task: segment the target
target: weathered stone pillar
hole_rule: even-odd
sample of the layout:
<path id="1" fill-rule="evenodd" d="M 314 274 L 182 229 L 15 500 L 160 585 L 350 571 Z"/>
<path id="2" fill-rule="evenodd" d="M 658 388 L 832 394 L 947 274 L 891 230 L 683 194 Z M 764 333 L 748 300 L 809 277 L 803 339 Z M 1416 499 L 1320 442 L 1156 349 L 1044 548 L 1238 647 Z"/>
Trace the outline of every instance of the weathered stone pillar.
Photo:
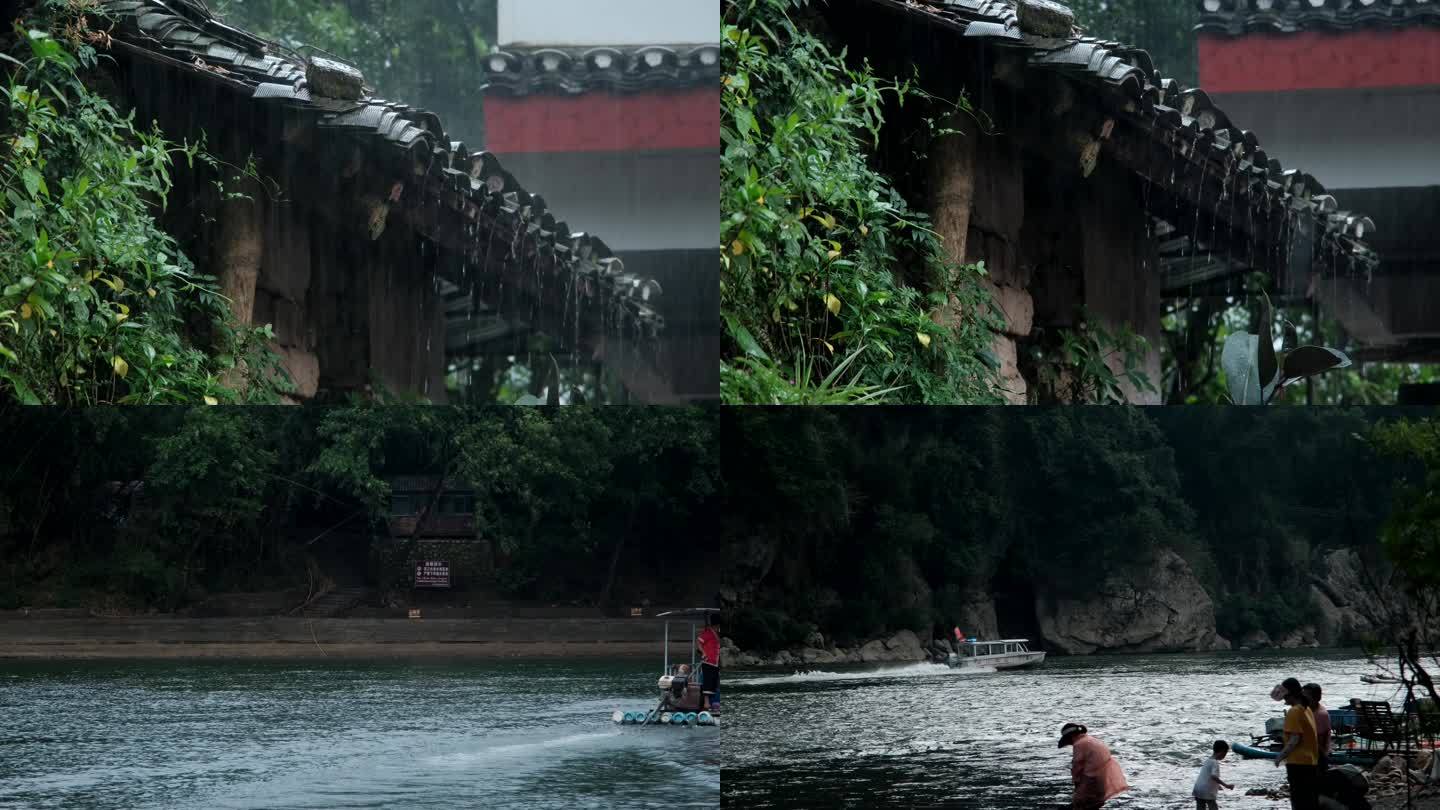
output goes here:
<path id="1" fill-rule="evenodd" d="M 252 322 L 256 285 L 259 275 L 264 242 L 258 209 L 259 203 L 252 200 L 232 200 L 225 203 L 222 209 L 216 263 L 223 293 L 230 301 L 231 311 L 237 323 L 248 325 Z"/>
<path id="2" fill-rule="evenodd" d="M 930 183 L 932 191 L 931 211 L 936 231 L 942 239 L 948 260 L 956 265 L 965 263 L 968 234 L 974 194 L 974 174 L 976 135 L 976 123 L 965 116 L 956 114 L 948 117 L 944 127 L 958 132 L 937 138 L 930 146 Z M 952 296 L 946 311 L 937 314 L 936 321 L 943 326 L 952 327 L 964 316 L 958 309 L 958 301 Z"/>
<path id="3" fill-rule="evenodd" d="M 979 123 L 968 116 L 956 115 L 945 126 L 961 132 L 938 139 L 931 147 L 932 210 L 936 229 L 944 241 L 948 260 L 957 264 L 971 264 L 984 260 L 990 275 L 981 284 L 991 294 L 994 310 L 1006 325 L 996 334 L 991 348 L 1000 361 L 1000 376 L 1006 402 L 1023 405 L 1027 400 L 1028 384 L 1018 369 L 1018 339 L 1030 334 L 1034 306 L 1025 287 L 1027 280 L 1015 257 L 1024 213 L 1023 176 L 1017 144 L 1010 138 L 978 134 Z M 954 325 L 965 315 L 952 297 L 949 310 L 936 319 L 943 325 Z"/>

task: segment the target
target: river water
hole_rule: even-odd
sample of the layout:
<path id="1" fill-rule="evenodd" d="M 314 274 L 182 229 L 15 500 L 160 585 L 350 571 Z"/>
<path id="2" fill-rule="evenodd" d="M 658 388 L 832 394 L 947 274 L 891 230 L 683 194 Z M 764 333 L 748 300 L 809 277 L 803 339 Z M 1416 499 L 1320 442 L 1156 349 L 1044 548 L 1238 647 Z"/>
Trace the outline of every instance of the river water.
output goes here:
<path id="1" fill-rule="evenodd" d="M 966 673 L 931 664 L 894 664 L 881 668 L 821 666 L 810 672 L 732 672 L 727 680 L 723 797 L 725 807 L 864 806 L 937 806 L 1014 810 L 1068 806 L 1070 749 L 1057 749 L 1058 730 L 1065 721 L 1081 722 L 1110 746 L 1133 787 L 1106 808 L 1193 808 L 1190 790 L 1214 739 L 1248 742 L 1283 707 L 1269 699 L 1269 689 L 1289 675 L 1321 684 L 1329 704 L 1342 705 L 1352 697 L 1398 701 L 1392 687 L 1361 684 L 1359 676 L 1376 670 L 1356 652 L 1281 652 L 1055 658 L 1032 670 Z M 1284 772 L 1266 760 L 1241 760 L 1232 753 L 1222 765 L 1222 776 L 1238 790 L 1221 794 L 1221 807 L 1278 810 L 1286 804 L 1244 794 L 1247 789 L 1282 785 Z"/>
<path id="2" fill-rule="evenodd" d="M 374 663 L 139 662 L 41 663 L 0 662 L 0 808 L 528 808 L 715 807 L 720 793 L 719 728 L 617 728 L 608 717 L 615 708 L 649 709 L 657 668 L 645 663 L 523 662 L 410 664 Z"/>

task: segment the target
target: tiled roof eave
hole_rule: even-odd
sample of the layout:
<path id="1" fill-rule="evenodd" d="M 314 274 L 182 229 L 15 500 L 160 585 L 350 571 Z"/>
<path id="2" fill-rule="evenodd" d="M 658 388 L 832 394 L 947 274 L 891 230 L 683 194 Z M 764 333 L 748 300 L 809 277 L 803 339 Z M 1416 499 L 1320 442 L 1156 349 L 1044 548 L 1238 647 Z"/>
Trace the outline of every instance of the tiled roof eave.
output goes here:
<path id="1" fill-rule="evenodd" d="M 700 87 L 718 87 L 720 73 L 718 44 L 687 45 L 555 47 L 551 46 L 497 48 L 483 59 L 485 92 L 519 96 L 533 94 L 575 95 L 599 91 L 627 93 Z"/>
<path id="2" fill-rule="evenodd" d="M 1237 194 L 1262 215 L 1306 218 L 1315 225 L 1316 244 L 1341 250 L 1345 264 L 1366 272 L 1375 265 L 1375 254 L 1364 244 L 1364 235 L 1375 230 L 1374 222 L 1360 215 L 1337 210 L 1334 199 L 1313 176 L 1286 168 L 1262 149 L 1255 135 L 1235 127 L 1202 89 L 1185 87 L 1173 79 L 1162 78 L 1146 51 L 1116 42 L 1079 35 L 1056 39 L 1032 36 L 1020 30 L 1013 7 L 1001 0 L 862 0 L 870 4 L 958 32 L 965 39 L 1026 53 L 1026 71 L 1059 74 L 1076 86 L 1097 95 L 1109 118 L 1125 120 L 1130 131 L 1171 155 L 1173 169 L 1188 165 L 1204 179 L 1207 165 L 1224 171 L 1230 185 L 1225 194 Z M 1205 189 L 1217 187 L 1213 175 L 1187 203 L 1193 207 L 1206 206 Z M 1103 154 L 1114 154 L 1117 147 L 1107 134 L 1101 141 Z M 1142 162 L 1128 168 L 1144 173 Z"/>
<path id="3" fill-rule="evenodd" d="M 1351 30 L 1395 29 L 1434 26 L 1440 26 L 1440 7 L 1432 0 L 1296 0 L 1196 0 L 1199 15 L 1196 29 L 1202 32 L 1238 36 L 1254 33 L 1343 32 Z"/>

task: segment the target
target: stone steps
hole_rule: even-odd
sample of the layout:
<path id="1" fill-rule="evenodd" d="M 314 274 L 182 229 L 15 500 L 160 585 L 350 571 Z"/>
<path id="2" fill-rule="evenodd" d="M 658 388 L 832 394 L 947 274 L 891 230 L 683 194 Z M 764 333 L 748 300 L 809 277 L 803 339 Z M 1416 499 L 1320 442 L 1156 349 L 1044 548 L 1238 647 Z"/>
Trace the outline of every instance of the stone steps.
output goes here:
<path id="1" fill-rule="evenodd" d="M 370 592 L 368 588 L 360 587 L 345 587 L 331 590 L 313 601 L 304 607 L 300 615 L 307 618 L 322 618 L 339 616 L 363 602 L 369 596 Z"/>

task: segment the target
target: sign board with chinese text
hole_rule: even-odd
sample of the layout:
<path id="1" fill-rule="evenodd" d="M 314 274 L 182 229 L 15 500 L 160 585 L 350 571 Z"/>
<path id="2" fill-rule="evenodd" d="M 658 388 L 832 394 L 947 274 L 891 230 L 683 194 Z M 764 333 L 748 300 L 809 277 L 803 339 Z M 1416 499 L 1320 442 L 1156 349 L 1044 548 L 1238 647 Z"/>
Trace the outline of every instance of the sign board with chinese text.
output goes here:
<path id="1" fill-rule="evenodd" d="M 415 588 L 451 588 L 451 583 L 449 565 L 447 561 L 425 561 L 416 564 L 414 584 Z"/>

